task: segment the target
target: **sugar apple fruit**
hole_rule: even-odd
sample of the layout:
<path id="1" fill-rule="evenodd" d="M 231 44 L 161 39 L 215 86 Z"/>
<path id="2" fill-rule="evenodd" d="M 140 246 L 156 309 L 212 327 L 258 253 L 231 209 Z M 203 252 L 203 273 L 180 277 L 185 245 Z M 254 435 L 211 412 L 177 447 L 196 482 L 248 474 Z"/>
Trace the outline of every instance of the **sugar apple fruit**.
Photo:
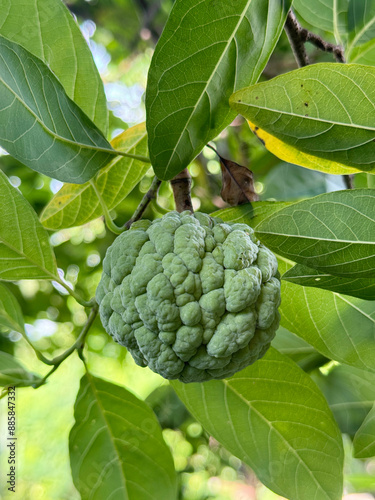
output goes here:
<path id="1" fill-rule="evenodd" d="M 276 256 L 255 238 L 253 230 L 245 224 L 227 223 L 202 213 L 178 212 L 173 211 L 154 221 L 143 220 L 133 223 L 129 231 L 122 233 L 109 248 L 103 262 L 103 274 L 96 293 L 101 319 L 105 329 L 118 343 L 126 347 L 138 365 L 146 366 L 168 379 L 178 379 L 184 382 L 196 382 L 225 378 L 253 363 L 265 354 L 279 325 L 280 284 Z"/>

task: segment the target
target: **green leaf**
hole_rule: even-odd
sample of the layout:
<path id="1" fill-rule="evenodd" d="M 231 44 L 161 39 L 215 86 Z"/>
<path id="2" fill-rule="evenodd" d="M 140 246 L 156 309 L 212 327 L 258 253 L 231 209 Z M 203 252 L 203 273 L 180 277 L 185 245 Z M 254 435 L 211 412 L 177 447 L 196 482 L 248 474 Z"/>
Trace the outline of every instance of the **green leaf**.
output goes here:
<path id="1" fill-rule="evenodd" d="M 176 0 L 165 28 L 156 48 L 150 67 L 146 96 L 147 124 L 151 160 L 158 178 L 169 180 L 187 166 L 208 142 L 218 135 L 235 118 L 235 113 L 229 108 L 228 100 L 233 91 L 256 82 L 264 68 L 278 40 L 283 28 L 290 1 L 271 0 L 266 3 L 260 0 L 240 0 L 233 2 L 218 0 L 204 2 L 200 0 Z"/>
<path id="2" fill-rule="evenodd" d="M 33 209 L 16 188 L 11 185 L 4 173 L 0 171 L 0 280 L 39 279 L 54 279 L 58 276 L 55 258 L 46 232 Z"/>
<path id="3" fill-rule="evenodd" d="M 191 416 L 170 385 L 163 385 L 158 387 L 146 398 L 145 402 L 153 409 L 162 428 L 176 429 L 182 426 L 183 423 Z"/>
<path id="4" fill-rule="evenodd" d="M 90 179 L 94 174 L 108 163 L 116 154 L 99 130 L 75 103 L 68 98 L 60 82 L 44 63 L 19 45 L 0 36 L 0 145 L 17 159 L 34 170 L 65 182 L 83 183 Z"/>
<path id="5" fill-rule="evenodd" d="M 366 458 L 375 456 L 375 404 L 366 417 L 362 425 L 357 432 L 355 436 L 353 441 L 354 451 L 354 456 L 357 458 Z"/>
<path id="6" fill-rule="evenodd" d="M 349 42 L 348 47 L 348 57 L 350 54 L 350 50 L 357 45 L 362 44 L 371 40 L 375 37 L 375 0 L 362 0 L 359 2 L 355 0 L 350 0 L 349 4 L 348 15 Z"/>
<path id="7" fill-rule="evenodd" d="M 87 373 L 82 379 L 75 406 L 75 418 L 76 422 L 71 431 L 69 441 L 71 465 L 74 483 L 81 495 L 82 500 L 100 500 L 112 498 L 118 500 L 175 500 L 177 496 L 176 487 L 176 478 L 171 454 L 163 439 L 160 427 L 152 410 L 143 402 L 139 400 L 124 388 L 94 377 Z"/>
<path id="8" fill-rule="evenodd" d="M 41 380 L 39 377 L 25 370 L 18 362 L 13 356 L 5 352 L 0 351 L 0 386 L 6 387 L 11 386 L 16 386 L 20 387 L 33 385 Z"/>
<path id="9" fill-rule="evenodd" d="M 124 200 L 145 174 L 151 165 L 129 158 L 118 156 L 107 166 L 98 173 L 96 178 L 82 185 L 65 184 L 45 208 L 41 216 L 41 220 L 44 226 L 49 229 L 59 229 L 82 225 L 102 215 L 103 211 L 92 183 L 94 183 L 108 209 L 113 209 Z M 147 136 L 144 123 L 125 130 L 110 143 L 117 150 L 137 155 L 147 156 Z"/>
<path id="10" fill-rule="evenodd" d="M 303 339 L 325 357 L 366 370 L 375 371 L 375 347 L 373 339 L 373 333 L 375 326 L 375 316 L 373 312 L 373 303 L 340 295 L 329 291 L 311 288 L 307 288 L 282 280 L 282 300 L 280 308 L 282 326 Z M 278 211 L 277 207 L 285 202 L 255 202 L 253 211 L 246 205 L 227 209 L 213 213 L 226 221 L 233 221 L 246 223 L 256 229 L 265 218 Z M 293 263 L 279 257 L 279 270 L 282 275 L 292 267 Z"/>
<path id="11" fill-rule="evenodd" d="M 230 102 L 233 108 L 247 118 L 251 123 L 285 143 L 306 154 L 337 163 L 337 169 L 340 164 L 361 171 L 371 172 L 375 170 L 375 68 L 353 64 L 320 63 L 309 66 L 284 74 L 273 79 L 238 91 L 232 96 Z"/>
<path id="12" fill-rule="evenodd" d="M 35 0 L 29 3 L 22 0 L 0 0 L 0 34 L 9 39 L 21 45 L 31 53 L 44 61 L 59 79 L 67 94 L 106 135 L 108 127 L 108 115 L 103 84 L 94 62 L 91 52 L 74 18 L 61 0 Z"/>
<path id="13" fill-rule="evenodd" d="M 354 189 L 327 193 L 294 204 L 278 211 L 259 224 L 256 229 L 256 234 L 262 242 L 272 250 L 285 257 L 309 267 L 335 275 L 350 278 L 375 278 L 375 220 L 374 216 L 375 196 L 375 189 Z"/>
<path id="14" fill-rule="evenodd" d="M 375 0 L 363 0 L 360 2 L 353 0 L 351 0 L 350 3 L 348 15 L 349 28 L 350 34 L 348 47 L 346 53 L 347 62 L 354 62 L 360 64 L 375 65 Z"/>
<path id="15" fill-rule="evenodd" d="M 366 300 L 375 300 L 375 280 L 372 278 L 346 278 L 335 276 L 304 266 L 300 264 L 297 264 L 282 276 L 282 279 L 302 286 L 325 289 L 333 292 L 356 297 Z"/>
<path id="16" fill-rule="evenodd" d="M 328 359 L 317 352 L 314 348 L 301 338 L 292 333 L 281 326 L 280 326 L 274 339 L 271 345 L 281 353 L 287 356 L 300 366 L 303 370 L 308 372 L 324 364 L 329 361 Z"/>
<path id="17" fill-rule="evenodd" d="M 302 338 L 322 354 L 331 359 L 365 370 L 375 372 L 375 349 L 374 336 L 375 324 L 374 303 L 368 301 L 337 294 L 326 290 L 307 288 L 282 280 L 281 292 L 282 300 L 280 308 L 282 326 Z M 293 264 L 279 257 L 279 270 L 281 274 L 287 271 Z"/>
<path id="18" fill-rule="evenodd" d="M 360 492 L 358 491 L 364 492 L 371 491 L 372 493 L 375 489 L 375 476 L 372 474 L 367 472 L 366 468 L 362 468 L 362 472 L 353 472 L 346 475 L 346 478 L 349 489 L 353 491 Z M 357 469 L 357 465 L 354 461 L 352 469 Z"/>
<path id="19" fill-rule="evenodd" d="M 332 411 L 342 433 L 348 434 L 352 436 L 356 433 L 372 406 L 375 399 L 375 375 L 369 372 L 357 369 L 353 367 L 344 365 L 339 365 L 330 370 L 328 374 L 323 374 L 317 371 L 313 374 L 313 378 L 323 393 Z"/>
<path id="20" fill-rule="evenodd" d="M 316 498 L 341 500 L 343 455 L 341 435 L 325 400 L 322 394 L 307 374 L 288 358 L 271 348 L 265 357 L 227 380 L 219 380 L 202 383 L 184 384 L 173 380 L 172 385 L 193 416 L 203 425 L 208 432 L 232 453 L 249 465 L 266 486 L 277 493 L 291 500 L 312 499 Z"/>
<path id="21" fill-rule="evenodd" d="M 218 217 L 227 222 L 244 223 L 249 225 L 255 229 L 262 221 L 281 209 L 293 204 L 293 202 L 284 202 L 260 201 L 229 208 L 226 208 L 209 214 L 214 217 Z"/>
<path id="22" fill-rule="evenodd" d="M 321 172 L 311 170 L 287 163 L 281 162 L 270 170 L 262 179 L 263 188 L 262 191 L 262 199 L 270 199 L 295 201 L 318 195 L 331 190 L 329 185 L 332 178 Z M 346 187 L 342 179 L 336 177 L 333 181 L 336 185 L 340 183 L 342 188 Z"/>
<path id="23" fill-rule="evenodd" d="M 16 299 L 6 286 L 0 283 L 0 325 L 8 329 L 13 330 L 24 334 L 24 321 L 21 309 Z"/>
<path id="24" fill-rule="evenodd" d="M 293 7 L 302 18 L 314 27 L 334 34 L 337 42 L 342 44 L 346 37 L 347 33 L 347 13 L 349 0 L 294 0 Z"/>
<path id="25" fill-rule="evenodd" d="M 370 65 L 375 66 L 375 38 L 359 46 L 354 47 L 351 51 L 349 56 L 350 58 L 350 62 L 366 65 Z"/>

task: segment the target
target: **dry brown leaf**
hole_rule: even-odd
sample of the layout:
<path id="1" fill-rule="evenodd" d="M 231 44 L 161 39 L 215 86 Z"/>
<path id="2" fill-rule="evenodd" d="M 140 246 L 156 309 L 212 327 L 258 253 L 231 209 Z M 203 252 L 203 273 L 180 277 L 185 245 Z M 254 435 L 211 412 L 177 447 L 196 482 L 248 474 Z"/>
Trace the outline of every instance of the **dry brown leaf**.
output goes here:
<path id="1" fill-rule="evenodd" d="M 209 147 L 214 150 L 220 159 L 220 162 L 222 174 L 222 186 L 221 195 L 224 201 L 233 206 L 260 200 L 255 191 L 254 186 L 253 173 L 247 168 L 220 156 L 218 152 L 210 146 Z"/>

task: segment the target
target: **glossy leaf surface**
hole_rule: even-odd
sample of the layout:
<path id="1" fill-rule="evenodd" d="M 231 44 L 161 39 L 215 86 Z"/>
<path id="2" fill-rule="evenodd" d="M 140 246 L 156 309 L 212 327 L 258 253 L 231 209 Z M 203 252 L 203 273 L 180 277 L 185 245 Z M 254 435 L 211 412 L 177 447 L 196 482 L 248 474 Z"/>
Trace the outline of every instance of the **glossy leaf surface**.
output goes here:
<path id="1" fill-rule="evenodd" d="M 57 275 L 57 269 L 54 255 L 46 232 L 33 209 L 16 188 L 11 185 L 7 177 L 0 170 L 0 279 L 4 280 L 35 279 L 54 279 Z"/>
<path id="2" fill-rule="evenodd" d="M 41 220 L 44 226 L 49 229 L 59 229 L 82 225 L 102 215 L 103 211 L 101 204 L 96 192 L 99 192 L 108 209 L 112 209 L 122 202 L 150 168 L 150 164 L 129 158 L 118 156 L 100 171 L 94 179 L 82 185 L 70 184 L 64 184 L 46 207 L 41 216 Z M 147 156 L 147 136 L 144 123 L 128 129 L 112 140 L 111 144 L 115 149 L 136 155 Z"/>
<path id="3" fill-rule="evenodd" d="M 317 171 L 336 175 L 340 174 L 343 175 L 356 173 L 357 169 L 346 166 L 334 160 L 329 160 L 316 155 L 303 152 L 299 150 L 295 147 L 281 140 L 250 122 L 249 123 L 250 128 L 268 150 L 277 157 L 285 162 L 289 163 Z"/>
<path id="4" fill-rule="evenodd" d="M 309 268 L 300 264 L 297 264 L 288 271 L 282 276 L 282 279 L 306 287 L 320 288 L 332 291 L 333 292 L 360 298 L 367 300 L 375 300 L 375 278 L 346 278 L 323 273 L 315 269 Z"/>
<path id="5" fill-rule="evenodd" d="M 170 179 L 187 166 L 208 142 L 216 136 L 236 117 L 228 104 L 228 99 L 234 91 L 256 82 L 265 66 L 280 36 L 290 4 L 289 0 L 239 0 L 235 2 L 220 0 L 177 0 L 156 48 L 150 68 L 146 95 L 147 127 L 151 160 L 158 178 Z"/>
<path id="6" fill-rule="evenodd" d="M 0 325 L 8 329 L 16 331 L 24 334 L 24 321 L 21 309 L 19 304 L 14 296 L 6 286 L 0 283 Z"/>
<path id="7" fill-rule="evenodd" d="M 53 73 L 44 63 L 21 46 L 0 36 L 0 145 L 14 157 L 29 167 L 41 173 L 65 182 L 82 183 L 88 180 L 111 160 L 116 154 L 97 127 L 74 102 L 70 100 L 60 82 Z"/>
<path id="8" fill-rule="evenodd" d="M 230 101 L 233 108 L 248 119 L 251 123 L 302 153 L 336 163 L 338 169 L 341 165 L 360 171 L 373 172 L 375 168 L 375 68 L 353 64 L 320 63 L 312 65 L 284 74 L 265 82 L 244 89 L 234 94 Z"/>
<path id="9" fill-rule="evenodd" d="M 375 198 L 375 189 L 354 189 L 323 194 L 294 204 L 278 211 L 259 224 L 256 229 L 256 233 L 263 243 L 278 254 L 304 265 L 334 275 L 350 278 L 375 278 L 375 218 L 374 214 Z"/>
<path id="10" fill-rule="evenodd" d="M 346 365 L 339 365 L 332 368 L 327 375 L 317 371 L 312 377 L 320 388 L 328 402 L 342 433 L 352 436 L 356 433 L 371 409 L 375 398 L 375 374 Z"/>
<path id="11" fill-rule="evenodd" d="M 37 376 L 29 372 L 11 355 L 5 352 L 0 351 L 0 386 L 6 387 L 11 386 L 23 387 L 24 386 L 29 386 L 40 381 L 40 377 Z"/>
<path id="12" fill-rule="evenodd" d="M 78 26 L 68 8 L 60 0 L 37 0 L 25 2 L 24 0 L 0 0 L 0 34 L 9 39 L 21 45 L 34 55 L 43 60 L 59 79 L 69 97 L 76 102 L 92 121 L 106 134 L 108 126 L 108 115 L 103 84 L 95 64 L 90 50 Z"/>
<path id="13" fill-rule="evenodd" d="M 362 425 L 357 432 L 354 438 L 353 444 L 354 448 L 354 456 L 357 458 L 362 458 L 373 457 L 375 454 L 375 404 L 366 417 Z"/>
<path id="14" fill-rule="evenodd" d="M 301 500 L 301 498 L 341 500 L 342 484 L 342 464 L 343 456 L 341 436 L 323 395 L 309 377 L 292 361 L 271 348 L 262 359 L 228 379 L 199 383 L 184 384 L 179 382 L 171 383 L 179 396 L 193 415 L 205 428 L 208 432 L 231 452 L 250 466 L 265 485 L 277 493 L 291 500 Z"/>
<path id="15" fill-rule="evenodd" d="M 375 345 L 374 340 L 375 318 L 374 303 L 356 298 L 338 294 L 327 290 L 304 287 L 282 280 L 281 294 L 282 298 L 280 309 L 282 326 L 299 336 L 328 358 L 368 371 L 375 372 Z M 279 257 L 279 270 L 282 274 L 292 267 L 292 263 Z"/>
<path id="16" fill-rule="evenodd" d="M 82 500 L 99 500 L 112 498 L 118 500 L 176 500 L 176 478 L 171 454 L 163 439 L 159 424 L 151 408 L 124 388 L 86 374 L 82 379 L 75 406 L 75 424 L 71 430 L 69 442 L 71 465 L 74 483 L 80 493 Z"/>
<path id="17" fill-rule="evenodd" d="M 293 5 L 294 8 L 299 15 L 310 24 L 318 29 L 330 32 L 335 36 L 337 43 L 343 43 L 347 35 L 347 13 L 350 0 L 294 0 Z"/>

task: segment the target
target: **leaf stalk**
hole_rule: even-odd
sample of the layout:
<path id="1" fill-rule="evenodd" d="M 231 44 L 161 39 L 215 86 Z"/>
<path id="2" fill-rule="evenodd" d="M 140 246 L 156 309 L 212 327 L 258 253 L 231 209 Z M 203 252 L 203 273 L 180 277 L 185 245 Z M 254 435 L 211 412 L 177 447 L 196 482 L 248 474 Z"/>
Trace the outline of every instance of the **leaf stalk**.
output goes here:
<path id="1" fill-rule="evenodd" d="M 94 297 L 92 298 L 88 301 L 84 299 L 66 283 L 59 277 L 57 277 L 53 275 L 52 280 L 58 283 L 67 290 L 70 295 L 80 304 L 84 307 L 93 307 L 96 303 L 96 301 Z"/>
<path id="2" fill-rule="evenodd" d="M 45 384 L 46 380 L 55 372 L 62 362 L 66 360 L 75 350 L 79 351 L 81 354 L 84 344 L 85 338 L 91 327 L 97 315 L 98 311 L 98 305 L 96 304 L 91 310 L 89 316 L 78 337 L 74 344 L 62 354 L 50 360 L 44 357 L 40 352 L 35 349 L 29 341 L 28 342 L 33 348 L 38 358 L 46 364 L 52 366 L 52 369 L 39 381 L 35 384 L 32 385 L 32 387 L 37 388 Z"/>
<path id="3" fill-rule="evenodd" d="M 151 162 L 150 158 L 140 155 L 133 154 L 124 152 L 118 150 L 114 150 L 117 155 L 130 158 L 146 163 L 151 163 Z"/>

